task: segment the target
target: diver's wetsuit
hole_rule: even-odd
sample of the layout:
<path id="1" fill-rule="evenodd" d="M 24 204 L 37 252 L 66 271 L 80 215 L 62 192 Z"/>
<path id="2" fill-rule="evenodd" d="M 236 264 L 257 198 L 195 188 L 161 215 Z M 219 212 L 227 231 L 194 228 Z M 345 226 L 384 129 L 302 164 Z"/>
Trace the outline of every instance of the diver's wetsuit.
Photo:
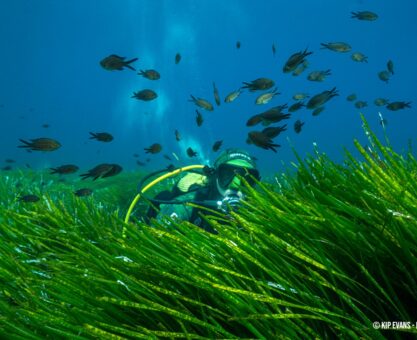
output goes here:
<path id="1" fill-rule="evenodd" d="M 150 207 L 147 212 L 146 217 L 148 221 L 152 218 L 157 218 L 165 216 L 171 216 L 174 214 L 180 220 L 186 220 L 194 224 L 208 232 L 217 234 L 217 231 L 210 226 L 200 215 L 199 212 L 207 214 L 207 211 L 200 209 L 187 206 L 179 203 L 167 204 L 159 202 L 157 201 L 173 201 L 194 202 L 198 202 L 197 204 L 211 209 L 215 209 L 214 205 L 204 204 L 204 201 L 210 201 L 212 202 L 220 199 L 220 195 L 214 186 L 210 185 L 205 187 L 195 187 L 191 186 L 189 191 L 186 193 L 181 192 L 176 186 L 172 191 L 165 190 L 156 195 L 151 201 L 154 207 Z"/>

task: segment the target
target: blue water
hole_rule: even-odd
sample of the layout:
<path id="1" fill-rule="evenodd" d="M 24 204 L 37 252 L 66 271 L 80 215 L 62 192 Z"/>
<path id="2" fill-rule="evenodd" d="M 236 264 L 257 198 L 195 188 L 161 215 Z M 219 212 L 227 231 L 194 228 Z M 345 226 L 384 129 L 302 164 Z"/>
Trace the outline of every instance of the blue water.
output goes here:
<path id="1" fill-rule="evenodd" d="M 72 0 L 14 0 L 0 2 L 0 31 L 2 43 L 0 89 L 0 167 L 8 157 L 17 161 L 16 166 L 40 168 L 72 163 L 86 170 L 100 163 L 119 163 L 126 170 L 138 169 L 133 153 L 138 153 L 141 161 L 151 157 L 146 169 L 157 169 L 170 163 L 162 155 L 176 152 L 183 164 L 212 162 L 216 155 L 210 148 L 216 140 L 223 139 L 223 147 L 244 147 L 257 158 L 262 173 L 281 171 L 295 159 L 291 145 L 303 156 L 312 152 L 314 143 L 337 162 L 343 160 L 343 146 L 352 151 L 354 137 L 366 144 L 359 113 L 363 112 L 372 129 L 382 138 L 383 132 L 378 112 L 387 120 L 386 132 L 395 150 L 401 152 L 407 147 L 409 140 L 416 142 L 417 120 L 416 111 L 417 55 L 417 2 L 413 0 L 356 1 L 312 0 L 287 1 L 245 0 Z M 340 95 L 327 103 L 325 111 L 315 118 L 306 108 L 292 114 L 287 130 L 274 140 L 282 147 L 275 153 L 246 144 L 247 132 L 261 130 L 262 126 L 245 127 L 248 118 L 273 106 L 293 102 L 292 95 L 298 92 L 306 92 L 312 95 L 336 86 Z M 216 83 L 222 98 L 248 81 L 267 76 L 274 80 L 281 94 L 266 105 L 254 105 L 258 93 L 245 92 L 233 103 L 223 103 L 212 112 L 202 111 L 205 121 L 200 129 L 195 122 L 195 106 L 188 101 L 190 94 L 208 99 L 214 104 L 212 82 Z M 160 72 L 161 80 L 151 82 L 128 69 L 110 72 L 100 67 L 100 60 L 111 54 L 140 59 L 132 65 L 138 70 L 154 68 Z M 306 48 L 314 52 L 308 59 L 310 64 L 308 69 L 298 77 L 282 73 L 282 67 L 290 55 Z M 62 148 L 53 152 L 28 152 L 17 147 L 20 139 L 30 139 L 48 136 L 61 142 Z M 321 42 L 344 41 L 367 56 L 369 63 L 356 63 L 350 59 L 351 53 L 337 53 L 319 48 Z M 394 112 L 372 104 L 376 97 L 385 97 L 393 101 L 411 101 L 412 108 Z M 131 99 L 132 93 L 147 88 L 155 90 L 160 97 L 150 103 Z M 351 19 L 350 11 L 371 10 L 379 15 L 378 21 L 370 22 Z M 333 73 L 322 84 L 306 80 L 309 71 L 331 69 Z M 395 73 L 387 84 L 378 79 L 377 73 L 385 69 L 388 59 L 394 60 Z M 89 139 L 90 132 L 110 132 L 115 138 L 111 143 L 102 143 Z M 368 107 L 358 111 L 345 97 L 351 93 L 368 102 Z M 161 143 L 164 149 L 159 155 L 146 156 L 143 149 L 156 142 Z M 306 122 L 300 135 L 294 132 L 293 124 L 298 119 Z M 189 159 L 184 151 L 190 146 L 200 154 L 197 159 Z M 179 130 L 184 140 L 178 143 L 174 137 L 174 129 Z M 178 66 L 173 60 L 178 52 L 183 56 Z M 275 58 L 270 48 L 274 42 L 277 50 Z M 241 49 L 236 48 L 236 41 L 241 41 Z"/>

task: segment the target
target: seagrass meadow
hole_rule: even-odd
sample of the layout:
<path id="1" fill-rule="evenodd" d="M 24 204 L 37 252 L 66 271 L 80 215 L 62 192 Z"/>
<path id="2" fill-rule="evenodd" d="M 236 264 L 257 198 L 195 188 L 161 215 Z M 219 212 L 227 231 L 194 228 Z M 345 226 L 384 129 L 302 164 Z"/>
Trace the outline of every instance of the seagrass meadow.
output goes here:
<path id="1" fill-rule="evenodd" d="M 71 194 L 74 188 L 65 183 L 53 183 L 48 190 L 40 189 L 41 201 L 31 204 L 19 202 L 15 198 L 22 188 L 40 175 L 10 172 L 0 177 L 0 337 L 11 339 L 34 339 L 57 338 L 84 339 L 185 338 L 190 339 L 217 338 L 264 338 L 268 339 L 349 338 L 374 339 L 413 337 L 417 329 L 383 330 L 373 327 L 373 322 L 400 321 L 415 323 L 417 299 L 417 163 L 410 150 L 403 154 L 395 153 L 387 143 L 382 144 L 364 124 L 370 142 L 366 148 L 355 141 L 360 159 L 347 152 L 343 164 L 336 164 L 317 149 L 308 159 L 298 159 L 295 174 L 278 175 L 275 182 L 261 182 L 254 188 L 246 188 L 248 199 L 240 209 L 229 217 L 215 215 L 209 218 L 219 235 L 204 232 L 187 222 L 163 225 L 155 221 L 151 227 L 134 219 L 134 223 L 124 224 L 123 217 L 136 189 L 130 185 L 144 174 L 130 174 L 96 188 L 92 196 L 79 198 Z M 136 216 L 146 207 L 140 204 Z M 121 237 L 125 227 L 127 237 Z"/>

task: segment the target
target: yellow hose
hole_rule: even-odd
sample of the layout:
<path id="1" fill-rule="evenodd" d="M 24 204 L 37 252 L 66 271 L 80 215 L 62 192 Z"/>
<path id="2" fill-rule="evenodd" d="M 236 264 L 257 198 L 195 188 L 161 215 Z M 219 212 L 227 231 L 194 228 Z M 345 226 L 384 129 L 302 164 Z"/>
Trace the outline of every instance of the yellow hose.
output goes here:
<path id="1" fill-rule="evenodd" d="M 127 237 L 126 236 L 126 227 L 129 221 L 130 217 L 131 214 L 136 204 L 139 200 L 142 194 L 155 185 L 160 182 L 167 178 L 174 176 L 182 172 L 194 169 L 201 169 L 205 167 L 204 165 L 192 165 L 184 167 L 183 167 L 163 175 L 157 178 L 145 186 L 136 196 L 133 200 L 128 210 L 124 221 L 125 223 L 122 233 L 123 238 Z"/>

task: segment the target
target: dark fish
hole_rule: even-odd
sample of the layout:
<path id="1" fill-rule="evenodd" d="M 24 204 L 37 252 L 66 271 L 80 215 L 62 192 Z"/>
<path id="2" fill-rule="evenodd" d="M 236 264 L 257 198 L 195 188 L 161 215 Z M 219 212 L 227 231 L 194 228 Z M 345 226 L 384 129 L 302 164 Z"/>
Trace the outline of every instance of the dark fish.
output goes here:
<path id="1" fill-rule="evenodd" d="M 142 162 L 138 160 L 137 159 L 136 164 L 139 166 L 143 166 L 146 164 Z"/>
<path id="2" fill-rule="evenodd" d="M 213 145 L 212 148 L 212 149 L 215 153 L 216 152 L 221 148 L 223 141 L 221 140 L 216 141 Z"/>
<path id="3" fill-rule="evenodd" d="M 287 125 L 286 123 L 285 125 L 277 127 L 268 127 L 262 130 L 262 133 L 268 137 L 272 139 L 276 137 L 282 132 L 286 131 Z"/>
<path id="4" fill-rule="evenodd" d="M 25 195 L 18 198 L 19 201 L 27 203 L 32 203 L 37 202 L 41 199 L 39 197 L 35 195 L 29 194 L 30 195 Z"/>
<path id="5" fill-rule="evenodd" d="M 90 196 L 93 192 L 93 190 L 88 188 L 83 188 L 81 189 L 80 189 L 74 192 L 74 196 L 75 195 L 79 197 L 81 197 Z"/>
<path id="6" fill-rule="evenodd" d="M 392 73 L 390 74 L 393 75 L 394 73 L 394 65 L 392 60 L 389 60 L 387 63 L 387 68 L 388 72 Z"/>
<path id="7" fill-rule="evenodd" d="M 105 142 L 109 142 L 113 140 L 113 136 L 110 134 L 105 132 L 101 132 L 97 133 L 90 132 L 91 137 L 89 138 L 91 139 L 95 139 L 98 141 Z"/>
<path id="8" fill-rule="evenodd" d="M 356 100 L 357 96 L 357 95 L 353 93 L 353 94 L 348 95 L 346 98 L 348 101 L 352 101 Z"/>
<path id="9" fill-rule="evenodd" d="M 138 158 L 139 156 L 136 152 L 135 154 L 134 152 L 133 157 Z"/>
<path id="10" fill-rule="evenodd" d="M 323 112 L 325 108 L 326 107 L 322 106 L 317 108 L 312 112 L 312 116 L 317 116 L 322 112 Z"/>
<path id="11" fill-rule="evenodd" d="M 148 101 L 150 101 L 156 99 L 158 96 L 156 92 L 152 90 L 148 89 L 146 89 L 136 92 L 134 92 L 131 98 L 135 98 L 139 100 Z"/>
<path id="12" fill-rule="evenodd" d="M 177 53 L 175 56 L 175 64 L 179 64 L 179 62 L 180 62 L 182 57 L 181 57 L 180 53 Z"/>
<path id="13" fill-rule="evenodd" d="M 337 52 L 343 53 L 351 51 L 351 46 L 348 44 L 344 42 L 330 42 L 328 43 L 321 43 L 322 49 L 328 49 L 332 51 Z"/>
<path id="14" fill-rule="evenodd" d="M 25 145 L 21 145 L 17 147 L 24 148 L 28 148 L 29 150 L 38 151 L 54 151 L 61 147 L 61 145 L 58 141 L 48 138 L 36 138 L 38 139 L 33 139 L 29 142 L 21 139 L 18 139 Z"/>
<path id="15" fill-rule="evenodd" d="M 276 51 L 276 48 L 274 42 L 272 45 L 272 53 L 275 58 Z"/>
<path id="16" fill-rule="evenodd" d="M 302 64 L 307 56 L 312 54 L 314 52 L 308 52 L 306 48 L 304 51 L 300 51 L 295 53 L 289 57 L 289 58 L 286 62 L 283 67 L 283 71 L 284 73 L 288 73 L 294 71 L 297 67 L 298 66 Z"/>
<path id="17" fill-rule="evenodd" d="M 285 105 L 280 105 L 272 108 L 260 114 L 259 114 L 264 125 L 266 125 L 269 123 L 275 123 L 285 119 L 289 119 L 291 115 L 289 114 L 285 114 L 281 111 L 287 108 L 287 104 L 283 104 Z"/>
<path id="18" fill-rule="evenodd" d="M 244 86 L 241 87 L 244 88 L 248 88 L 250 92 L 261 90 L 266 90 L 272 88 L 274 85 L 275 84 L 273 80 L 266 78 L 259 78 L 249 82 L 243 82 Z"/>
<path id="19" fill-rule="evenodd" d="M 10 165 L 6 165 L 8 166 L 4 166 L 3 168 L 0 169 L 4 171 L 8 171 L 12 170 L 12 166 Z"/>
<path id="20" fill-rule="evenodd" d="M 373 21 L 377 19 L 378 17 L 379 16 L 375 13 L 368 11 L 359 11 L 357 12 L 351 12 L 352 16 L 350 17 L 353 18 L 360 20 L 369 21 Z"/>
<path id="21" fill-rule="evenodd" d="M 302 128 L 302 126 L 306 123 L 299 121 L 301 120 L 297 120 L 294 124 L 294 130 L 296 133 L 300 133 Z"/>
<path id="22" fill-rule="evenodd" d="M 199 127 L 203 124 L 204 120 L 202 115 L 197 109 L 196 111 L 196 122 L 198 127 Z"/>
<path id="23" fill-rule="evenodd" d="M 92 177 L 94 181 L 95 180 L 101 177 L 102 178 L 114 176 L 121 172 L 122 171 L 122 167 L 120 165 L 103 163 L 98 165 L 84 174 L 81 174 L 80 177 L 84 180 L 90 177 Z"/>
<path id="24" fill-rule="evenodd" d="M 337 90 L 335 86 L 334 88 L 330 90 L 324 91 L 316 95 L 311 98 L 310 99 L 307 104 L 307 109 L 315 109 L 318 107 L 322 106 L 328 101 L 335 96 L 338 96 Z"/>
<path id="25" fill-rule="evenodd" d="M 164 158 L 168 160 L 172 160 L 169 155 L 166 154 L 162 156 L 164 157 Z"/>
<path id="26" fill-rule="evenodd" d="M 144 148 L 145 152 L 145 153 L 149 153 L 154 154 L 159 153 L 162 149 L 162 145 L 158 143 L 155 143 L 153 144 L 149 147 L 148 148 Z"/>
<path id="27" fill-rule="evenodd" d="M 331 71 L 329 68 L 328 70 L 318 71 L 314 71 L 310 73 L 307 77 L 307 79 L 311 81 L 315 81 L 320 82 L 325 80 L 326 76 L 327 76 L 331 75 Z"/>
<path id="28" fill-rule="evenodd" d="M 240 49 L 241 45 L 241 43 L 242 42 L 238 41 L 236 43 L 236 48 L 239 49 Z"/>
<path id="29" fill-rule="evenodd" d="M 406 108 L 411 108 L 411 102 L 397 101 L 396 102 L 392 102 L 386 105 L 386 107 L 388 110 L 395 111 Z"/>
<path id="30" fill-rule="evenodd" d="M 368 106 L 367 102 L 363 101 L 362 101 L 358 100 L 360 101 L 355 102 L 355 107 L 359 109 Z"/>
<path id="31" fill-rule="evenodd" d="M 288 110 L 290 112 L 295 112 L 302 108 L 302 107 L 306 105 L 302 102 L 301 101 L 297 102 L 291 105 Z"/>
<path id="32" fill-rule="evenodd" d="M 206 100 L 202 98 L 197 98 L 192 95 L 191 94 L 191 99 L 188 101 L 192 102 L 199 107 L 208 111 L 213 111 L 213 109 L 214 109 L 212 104 Z"/>
<path id="33" fill-rule="evenodd" d="M 374 100 L 374 104 L 377 106 L 384 106 L 388 104 L 389 102 L 389 100 L 384 98 L 378 98 Z"/>
<path id="34" fill-rule="evenodd" d="M 351 55 L 351 59 L 357 62 L 363 62 L 367 63 L 368 61 L 368 57 L 364 55 L 365 54 L 358 52 L 356 52 Z"/>
<path id="35" fill-rule="evenodd" d="M 75 165 L 69 164 L 65 165 L 64 165 L 54 168 L 50 168 L 51 171 L 50 174 L 71 174 L 77 171 L 78 171 L 79 167 Z"/>
<path id="36" fill-rule="evenodd" d="M 217 87 L 216 86 L 214 82 L 213 83 L 213 88 L 214 98 L 217 105 L 218 106 L 220 106 L 221 102 Z"/>
<path id="37" fill-rule="evenodd" d="M 262 116 L 258 114 L 255 115 L 250 118 L 249 119 L 246 124 L 246 126 L 254 126 L 261 122 L 262 120 Z"/>
<path id="38" fill-rule="evenodd" d="M 257 146 L 266 150 L 271 150 L 276 153 L 276 148 L 280 147 L 280 145 L 276 144 L 273 143 L 272 139 L 265 134 L 259 131 L 253 131 L 248 133 L 247 143 L 249 144 L 253 144 Z"/>
<path id="39" fill-rule="evenodd" d="M 384 70 L 382 72 L 381 70 L 378 74 L 379 79 L 387 83 L 388 83 L 390 77 L 390 73 L 388 71 Z"/>
<path id="40" fill-rule="evenodd" d="M 16 161 L 12 159 L 6 159 L 5 162 L 11 164 L 11 163 L 15 163 Z"/>
<path id="41" fill-rule="evenodd" d="M 134 58 L 130 60 L 126 61 L 125 62 L 126 57 L 121 57 L 113 54 L 109 56 L 100 61 L 100 65 L 105 69 L 110 71 L 117 70 L 123 70 L 124 67 L 126 67 L 134 71 L 136 70 L 130 65 L 130 64 L 135 61 L 139 59 L 138 58 Z"/>
<path id="42" fill-rule="evenodd" d="M 178 130 L 175 130 L 175 135 L 176 141 L 180 141 L 181 140 L 181 136 Z"/>
<path id="43" fill-rule="evenodd" d="M 48 128 L 51 126 L 48 124 L 43 124 L 42 127 L 44 128 Z"/>
<path id="44" fill-rule="evenodd" d="M 197 152 L 196 152 L 190 147 L 188 147 L 186 151 L 188 156 L 191 157 L 195 157 L 197 156 Z"/>
<path id="45" fill-rule="evenodd" d="M 150 70 L 140 70 L 140 72 L 138 74 L 150 80 L 156 80 L 160 79 L 160 73 L 153 69 L 148 69 Z"/>

